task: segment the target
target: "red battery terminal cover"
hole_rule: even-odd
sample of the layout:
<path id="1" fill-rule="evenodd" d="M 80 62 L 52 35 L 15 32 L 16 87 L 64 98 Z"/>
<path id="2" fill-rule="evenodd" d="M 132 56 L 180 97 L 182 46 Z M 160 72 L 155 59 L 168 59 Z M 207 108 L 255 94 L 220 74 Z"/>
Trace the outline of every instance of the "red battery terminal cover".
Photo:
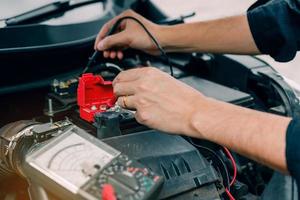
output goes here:
<path id="1" fill-rule="evenodd" d="M 86 73 L 79 79 L 79 83 L 77 91 L 77 103 L 80 108 L 80 117 L 85 120 L 89 122 L 94 122 L 94 115 L 100 112 L 104 112 L 115 105 L 116 99 L 113 92 L 112 81 L 106 81 L 99 75 L 94 75 L 91 73 Z"/>

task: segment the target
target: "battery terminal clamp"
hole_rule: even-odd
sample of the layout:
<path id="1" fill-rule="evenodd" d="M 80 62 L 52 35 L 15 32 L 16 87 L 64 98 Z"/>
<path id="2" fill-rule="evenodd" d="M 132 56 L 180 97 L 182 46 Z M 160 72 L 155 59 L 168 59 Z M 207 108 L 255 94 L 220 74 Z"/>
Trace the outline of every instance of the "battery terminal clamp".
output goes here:
<path id="1" fill-rule="evenodd" d="M 101 113 L 106 111 L 114 106 L 117 100 L 113 92 L 112 81 L 106 81 L 99 75 L 94 75 L 91 73 L 83 74 L 79 81 L 77 92 L 77 103 L 80 109 L 80 117 L 85 120 L 89 122 L 94 122 L 96 113 Z"/>

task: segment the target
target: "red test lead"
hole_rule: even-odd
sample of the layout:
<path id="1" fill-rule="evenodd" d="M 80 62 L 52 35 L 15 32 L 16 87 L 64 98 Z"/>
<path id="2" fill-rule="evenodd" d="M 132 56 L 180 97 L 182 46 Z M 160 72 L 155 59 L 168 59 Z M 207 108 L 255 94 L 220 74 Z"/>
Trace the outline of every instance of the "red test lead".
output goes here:
<path id="1" fill-rule="evenodd" d="M 112 185 L 108 184 L 104 184 L 106 185 L 103 185 L 102 192 L 102 200 L 117 200 L 115 193 L 115 191 Z"/>

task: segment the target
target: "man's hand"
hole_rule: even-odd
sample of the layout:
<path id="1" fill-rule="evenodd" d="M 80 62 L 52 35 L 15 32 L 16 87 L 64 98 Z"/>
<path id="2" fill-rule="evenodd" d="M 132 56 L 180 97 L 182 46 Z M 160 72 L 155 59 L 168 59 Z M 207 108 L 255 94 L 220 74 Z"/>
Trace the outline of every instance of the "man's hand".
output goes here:
<path id="1" fill-rule="evenodd" d="M 149 67 L 145 67 L 126 71 L 119 74 L 113 82 L 114 90 L 115 95 L 118 97 L 118 104 L 123 107 L 136 110 L 136 117 L 137 121 L 152 128 L 171 133 L 188 134 L 191 132 L 191 117 L 198 105 L 200 106 L 205 97 L 201 93 L 177 80 L 166 73 L 162 72 L 155 68 Z"/>
<path id="2" fill-rule="evenodd" d="M 153 68 L 139 68 L 120 73 L 114 81 L 114 91 L 118 99 L 118 103 L 123 107 L 136 110 L 136 117 L 137 121 L 152 128 L 171 133 L 183 134 L 189 136 L 206 139 L 228 147 L 243 155 L 286 173 L 287 169 L 285 155 L 285 139 L 287 127 L 291 119 L 284 117 L 259 112 L 210 99 L 204 96 L 194 89 L 176 80 L 167 74 Z M 158 53 L 151 40 L 141 27 L 135 21 L 125 20 L 120 26 L 120 32 L 109 37 L 105 37 L 112 26 L 121 16 L 132 16 L 139 19 L 156 38 L 163 48 L 167 51 L 202 52 L 252 54 L 257 54 L 259 51 L 253 39 L 246 15 L 232 17 L 210 21 L 164 27 L 156 25 L 131 11 L 127 11 L 106 24 L 99 33 L 95 45 L 96 49 L 104 51 L 104 57 L 117 58 L 123 58 L 121 50 L 128 47 L 135 48 L 153 54 Z"/>
<path id="3" fill-rule="evenodd" d="M 160 27 L 131 10 L 127 10 L 104 25 L 100 31 L 95 42 L 94 48 L 100 51 L 104 51 L 103 55 L 107 58 L 109 57 L 113 59 L 117 57 L 122 60 L 123 56 L 122 50 L 128 48 L 133 48 L 138 49 L 151 54 L 157 54 L 158 50 L 150 38 L 142 27 L 136 22 L 130 19 L 125 19 L 120 25 L 118 32 L 110 36 L 106 37 L 107 34 L 111 28 L 116 22 L 119 19 L 126 16 L 130 16 L 135 18 L 142 22 L 145 27 L 149 30 L 151 34 L 153 34 L 156 39 L 159 39 L 158 34 Z"/>
<path id="4" fill-rule="evenodd" d="M 228 147 L 243 155 L 276 169 L 286 172 L 285 147 L 285 138 L 287 127 L 291 119 L 248 109 L 211 99 L 204 96 L 199 92 L 155 68 L 148 67 L 125 71 L 119 74 L 113 83 L 115 93 L 118 98 L 118 104 L 127 108 L 136 110 L 136 117 L 137 121 L 152 128 L 171 133 L 183 134 L 188 136 L 206 139 L 211 141 Z"/>

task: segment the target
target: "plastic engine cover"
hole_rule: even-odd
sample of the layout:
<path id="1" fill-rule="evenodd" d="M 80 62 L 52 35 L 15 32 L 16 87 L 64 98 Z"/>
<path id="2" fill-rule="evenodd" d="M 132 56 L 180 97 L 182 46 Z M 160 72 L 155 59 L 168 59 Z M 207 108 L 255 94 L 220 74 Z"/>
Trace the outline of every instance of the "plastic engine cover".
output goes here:
<path id="1" fill-rule="evenodd" d="M 134 134 L 126 135 L 102 140 L 105 142 L 135 159 L 136 159 L 148 167 L 155 172 L 163 176 L 165 180 L 159 199 L 173 199 L 179 200 L 184 199 L 216 200 L 220 199 L 220 197 L 215 184 L 220 181 L 220 178 L 215 170 L 198 151 L 197 149 L 180 136 L 170 135 L 151 130 Z"/>

